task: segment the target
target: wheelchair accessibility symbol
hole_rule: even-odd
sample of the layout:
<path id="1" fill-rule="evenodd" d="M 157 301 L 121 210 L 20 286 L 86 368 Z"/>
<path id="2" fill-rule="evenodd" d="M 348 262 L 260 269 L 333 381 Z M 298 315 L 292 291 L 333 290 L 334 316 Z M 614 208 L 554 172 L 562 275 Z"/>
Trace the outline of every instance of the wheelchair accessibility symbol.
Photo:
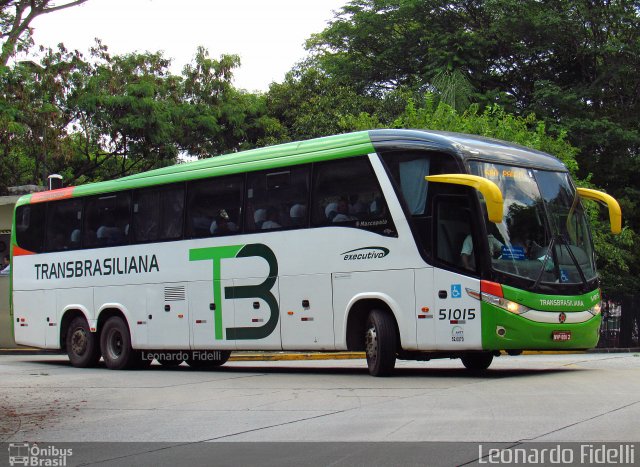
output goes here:
<path id="1" fill-rule="evenodd" d="M 462 296 L 462 289 L 461 284 L 452 284 L 451 287 L 451 298 L 461 298 Z"/>

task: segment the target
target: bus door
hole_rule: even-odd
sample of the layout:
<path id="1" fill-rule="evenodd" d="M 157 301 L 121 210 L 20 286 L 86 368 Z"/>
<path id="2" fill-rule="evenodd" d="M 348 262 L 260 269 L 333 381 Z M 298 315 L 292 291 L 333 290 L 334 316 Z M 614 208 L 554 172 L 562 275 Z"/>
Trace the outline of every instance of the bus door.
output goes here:
<path id="1" fill-rule="evenodd" d="M 480 290 L 477 255 L 478 251 L 478 235 L 473 226 L 469 200 L 468 196 L 442 195 L 434 199 L 433 250 L 435 267 L 433 277 L 434 308 L 433 313 L 436 324 L 436 345 L 438 349 L 457 350 L 482 348 L 480 302 L 468 293 Z"/>

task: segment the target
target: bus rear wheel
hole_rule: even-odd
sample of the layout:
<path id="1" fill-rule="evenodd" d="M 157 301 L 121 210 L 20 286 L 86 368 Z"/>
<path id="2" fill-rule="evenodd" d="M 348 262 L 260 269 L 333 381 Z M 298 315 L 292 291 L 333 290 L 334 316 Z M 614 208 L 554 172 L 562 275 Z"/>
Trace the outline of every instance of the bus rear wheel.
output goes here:
<path id="1" fill-rule="evenodd" d="M 367 362 L 369 373 L 373 376 L 387 376 L 391 374 L 395 366 L 397 349 L 397 339 L 394 321 L 389 314 L 379 310 L 372 310 L 369 314 L 365 329 L 365 349 Z"/>
<path id="2" fill-rule="evenodd" d="M 221 366 L 229 360 L 231 352 L 222 350 L 223 351 L 193 351 L 190 357 L 186 361 L 191 368 L 198 369 L 207 369 Z"/>
<path id="3" fill-rule="evenodd" d="M 464 366 L 468 369 L 477 371 L 481 370 L 485 370 L 491 365 L 493 358 L 493 354 L 489 352 L 479 353 L 469 354 L 465 356 L 461 357 L 462 362 Z"/>
<path id="4" fill-rule="evenodd" d="M 74 317 L 68 328 L 65 339 L 67 354 L 71 363 L 75 367 L 84 368 L 96 366 L 101 356 L 99 343 L 96 334 L 91 332 L 87 321 L 82 317 Z"/>
<path id="5" fill-rule="evenodd" d="M 132 349 L 130 333 L 126 322 L 121 318 L 117 316 L 113 316 L 106 321 L 102 330 L 100 340 L 100 344 L 102 355 L 106 365 L 109 369 L 118 370 L 135 369 L 140 367 L 141 359 L 141 353 Z"/>

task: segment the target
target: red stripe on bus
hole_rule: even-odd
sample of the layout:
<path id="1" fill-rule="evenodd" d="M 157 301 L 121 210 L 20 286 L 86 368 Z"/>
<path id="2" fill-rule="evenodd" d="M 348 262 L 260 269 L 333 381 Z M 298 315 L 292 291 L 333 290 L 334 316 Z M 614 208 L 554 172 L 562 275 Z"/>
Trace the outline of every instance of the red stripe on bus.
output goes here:
<path id="1" fill-rule="evenodd" d="M 63 199 L 71 198 L 75 187 L 68 187 L 59 189 L 34 193 L 32 194 L 30 202 L 32 203 L 36 203 L 49 201 Z"/>
<path id="2" fill-rule="evenodd" d="M 31 255 L 35 254 L 34 252 L 18 247 L 20 246 L 14 245 L 13 248 L 13 255 L 14 257 L 19 256 Z"/>

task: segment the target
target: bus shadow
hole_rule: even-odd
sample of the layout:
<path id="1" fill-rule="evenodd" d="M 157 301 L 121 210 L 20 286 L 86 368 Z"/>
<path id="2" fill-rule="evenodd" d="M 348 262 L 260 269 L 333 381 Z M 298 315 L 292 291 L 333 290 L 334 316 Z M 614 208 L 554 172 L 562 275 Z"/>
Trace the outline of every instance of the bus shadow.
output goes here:
<path id="1" fill-rule="evenodd" d="M 581 371 L 585 370 L 573 368 L 508 369 L 491 369 L 480 371 L 474 371 L 463 368 L 432 368 L 425 367 L 421 368 L 396 368 L 390 378 L 401 377 L 422 377 L 445 378 L 453 377 L 460 378 L 470 378 L 493 379 L 516 377 L 523 377 Z M 353 375 L 357 374 L 368 375 L 368 368 L 347 367 L 308 367 L 301 365 L 283 367 L 273 366 L 231 366 L 227 366 L 210 371 L 241 374 L 242 373 L 293 374 L 328 375 Z M 183 369 L 190 371 L 199 371 L 187 368 Z"/>
<path id="2" fill-rule="evenodd" d="M 152 372 L 216 373 L 221 374 L 268 374 L 331 375 L 368 375 L 367 367 L 355 366 L 325 366 L 321 367 L 307 366 L 302 363 L 292 365 L 288 362 L 287 366 L 281 366 L 274 362 L 269 362 L 265 365 L 233 365 L 237 362 L 230 362 L 223 366 L 209 369 L 192 368 L 185 364 L 178 366 L 163 366 L 154 362 L 149 368 L 128 370 L 127 373 Z M 484 379 L 516 378 L 588 371 L 590 369 L 570 367 L 546 368 L 498 368 L 479 371 L 469 370 L 465 368 L 431 368 L 426 366 L 419 368 L 396 368 L 391 376 L 392 378 L 403 377 L 457 378 Z M 68 360 L 52 360 L 26 360 L 25 362 L 56 367 L 74 368 Z M 94 370 L 114 371 L 108 369 L 102 360 Z M 87 371 L 78 367 L 76 371 Z"/>

